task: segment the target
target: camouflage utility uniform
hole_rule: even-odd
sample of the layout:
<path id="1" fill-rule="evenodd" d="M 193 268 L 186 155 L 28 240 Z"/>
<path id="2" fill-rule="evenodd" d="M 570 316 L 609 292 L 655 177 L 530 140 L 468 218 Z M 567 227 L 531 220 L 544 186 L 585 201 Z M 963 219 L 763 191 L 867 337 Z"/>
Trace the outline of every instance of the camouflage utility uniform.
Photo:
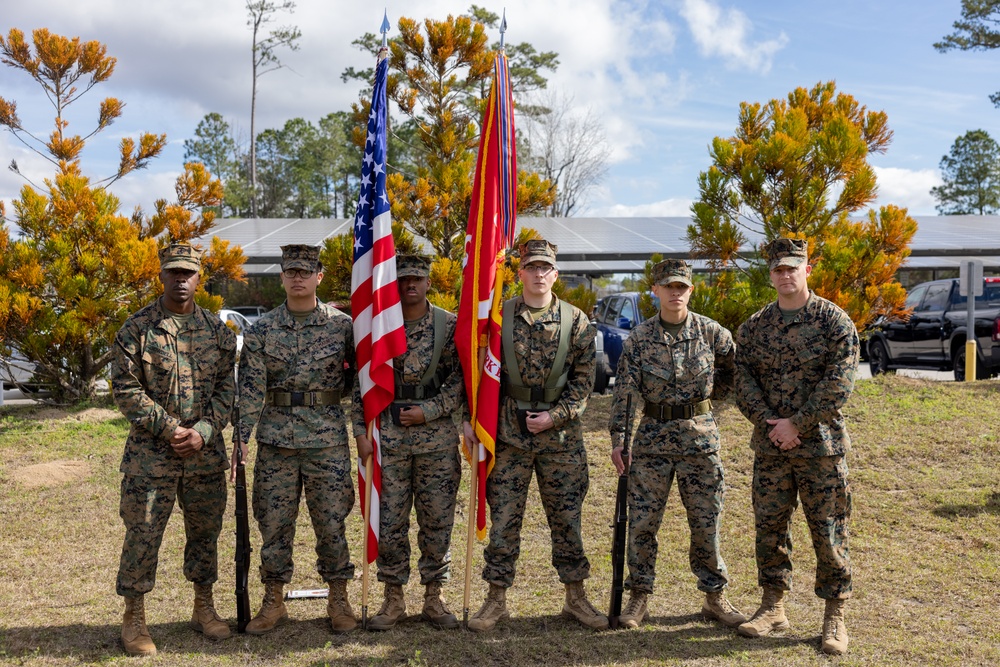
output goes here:
<path id="1" fill-rule="evenodd" d="M 194 584 L 210 586 L 217 580 L 217 546 L 227 499 L 226 472 L 229 463 L 221 433 L 228 423 L 234 396 L 235 334 L 214 314 L 197 306 L 185 324 L 179 326 L 158 300 L 129 317 L 115 337 L 110 384 L 115 401 L 131 425 L 120 467 L 122 473 L 120 514 L 126 529 L 116 587 L 118 595 L 133 598 L 153 590 L 160 544 L 176 499 L 183 512 L 186 537 L 183 575 Z M 183 459 L 174 452 L 168 441 L 179 426 L 195 429 L 205 442 L 201 450 Z"/>
<path id="2" fill-rule="evenodd" d="M 720 454 L 720 434 L 709 405 L 704 413 L 691 416 L 644 414 L 635 437 L 629 483 L 629 577 L 626 588 L 652 594 L 658 545 L 657 538 L 671 484 L 676 476 L 680 496 L 686 511 L 691 534 L 689 560 L 702 592 L 720 592 L 728 583 L 727 569 L 720 553 L 718 526 L 724 500 L 724 474 Z M 658 316 L 638 324 L 625 341 L 619 363 L 610 423 L 613 444 L 620 447 L 626 423 L 625 409 L 627 392 L 633 392 L 633 408 L 643 409 L 644 403 L 681 408 L 698 404 L 707 399 L 722 399 L 732 390 L 735 352 L 731 334 L 714 320 L 691 312 L 676 338 L 666 332 Z"/>
<path id="3" fill-rule="evenodd" d="M 573 320 L 565 368 L 570 368 L 569 378 L 558 399 L 549 410 L 555 426 L 538 434 L 522 434 L 516 414 L 517 402 L 505 394 L 500 409 L 495 465 L 486 483 L 486 493 L 491 515 L 489 543 L 485 550 L 484 581 L 506 588 L 513 584 L 520 547 L 520 535 L 531 476 L 535 473 L 552 540 L 552 562 L 563 584 L 579 582 L 589 577 L 590 566 L 584 552 L 581 530 L 581 511 L 589 486 L 589 474 L 581 418 L 593 387 L 596 370 L 595 330 L 583 312 L 573 306 Z M 533 319 L 521 296 L 514 299 L 513 340 L 516 359 L 501 358 L 503 371 L 509 377 L 511 364 L 516 362 L 526 387 L 542 387 L 549 375 L 558 347 L 560 331 L 560 300 L 553 296 L 548 309 Z"/>
<path id="4" fill-rule="evenodd" d="M 815 594 L 824 599 L 849 598 L 852 590 L 847 524 L 851 511 L 851 493 L 845 456 L 851 445 L 841 410 L 852 392 L 859 359 L 859 338 L 851 318 L 833 303 L 810 293 L 807 303 L 791 322 L 786 323 L 776 302 L 767 305 L 741 326 L 737 333 L 736 383 L 735 402 L 754 426 L 751 446 L 755 453 L 753 491 L 759 585 L 768 588 L 790 591 L 792 580 L 790 519 L 797 505 L 797 497 L 801 500 L 817 555 Z M 767 419 L 788 418 L 800 432 L 801 444 L 783 452 L 769 440 Z"/>
<path id="5" fill-rule="evenodd" d="M 264 315 L 246 332 L 240 362 L 240 430 L 245 443 L 256 424 L 258 448 L 253 485 L 253 509 L 262 537 L 260 576 L 262 581 L 290 583 L 293 572 L 292 551 L 301 496 L 303 492 L 316 535 L 317 570 L 326 582 L 350 580 L 354 574 L 343 525 L 355 502 L 345 414 L 338 400 L 344 385 L 345 361 L 353 367 L 355 354 L 351 318 L 332 306 L 321 303 L 301 322 L 297 322 L 284 304 Z M 317 396 L 332 395 L 336 397 L 314 405 L 307 404 Z"/>
<path id="6" fill-rule="evenodd" d="M 417 538 L 420 555 L 418 566 L 422 586 L 449 579 L 450 546 L 457 492 L 461 477 L 458 428 L 452 418 L 453 413 L 460 408 L 464 394 L 463 383 L 454 343 L 456 316 L 447 312 L 444 345 L 438 365 L 438 377 L 442 380 L 438 394 L 426 399 L 406 398 L 396 399 L 399 404 L 420 405 L 426 423 L 407 427 L 394 424 L 388 408 L 381 415 L 380 443 L 382 458 L 382 485 L 380 499 L 380 538 L 377 563 L 379 581 L 404 586 L 410 577 L 410 556 L 409 529 L 411 508 L 415 509 L 419 529 Z M 407 353 L 394 359 L 397 386 L 417 387 L 432 361 L 434 344 L 434 309 L 430 308 L 418 321 L 406 322 Z M 353 426 L 355 433 L 364 433 L 365 429 L 360 390 L 356 383 L 354 395 Z"/>

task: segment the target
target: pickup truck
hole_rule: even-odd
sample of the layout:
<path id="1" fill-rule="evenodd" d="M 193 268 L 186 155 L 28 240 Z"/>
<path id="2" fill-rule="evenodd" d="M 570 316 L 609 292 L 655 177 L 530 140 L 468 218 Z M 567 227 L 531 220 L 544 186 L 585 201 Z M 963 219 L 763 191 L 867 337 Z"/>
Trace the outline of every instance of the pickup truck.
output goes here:
<path id="1" fill-rule="evenodd" d="M 599 334 L 603 339 L 603 352 L 605 371 L 608 381 L 616 375 L 618 361 L 621 355 L 624 342 L 632 329 L 644 320 L 639 309 L 639 292 L 623 292 L 599 299 L 594 309 L 593 320 Z M 652 295 L 654 308 L 659 309 L 658 299 Z"/>
<path id="2" fill-rule="evenodd" d="M 965 377 L 966 340 L 968 336 L 967 315 L 967 299 L 959 294 L 959 279 L 945 279 L 918 284 L 910 290 L 904 306 L 913 311 L 907 319 L 883 319 L 875 323 L 867 343 L 870 368 L 873 375 L 900 368 L 916 368 L 954 371 L 955 381 L 963 381 Z M 1000 373 L 1000 277 L 986 277 L 984 281 L 984 293 L 974 301 L 975 335 L 977 345 L 977 379 L 985 379 Z"/>

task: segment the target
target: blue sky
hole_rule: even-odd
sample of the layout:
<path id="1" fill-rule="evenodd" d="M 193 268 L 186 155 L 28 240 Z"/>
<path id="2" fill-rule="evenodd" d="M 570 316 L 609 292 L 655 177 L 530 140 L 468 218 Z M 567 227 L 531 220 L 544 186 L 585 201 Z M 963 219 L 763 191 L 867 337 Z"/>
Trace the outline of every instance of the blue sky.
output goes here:
<path id="1" fill-rule="evenodd" d="M 936 213 L 929 189 L 940 182 L 938 163 L 958 136 L 981 127 L 1000 141 L 999 114 L 987 97 L 1000 87 L 1000 52 L 939 54 L 930 46 L 948 33 L 960 13 L 960 0 L 843 0 L 837 4 L 812 0 L 662 0 L 658 2 L 597 0 L 509 0 L 495 7 L 480 0 L 490 11 L 507 11 L 509 40 L 560 53 L 561 67 L 550 79 L 550 89 L 597 117 L 613 150 L 609 174 L 580 214 L 609 216 L 686 215 L 697 193 L 697 175 L 710 165 L 707 148 L 714 136 L 729 136 L 734 131 L 740 101 L 766 101 L 829 79 L 869 108 L 886 111 L 895 136 L 887 154 L 872 157 L 880 180 L 880 201 L 908 207 L 914 216 Z M 250 37 L 243 0 L 140 2 L 132 0 L 37 0 L 8 4 L 0 18 L 0 30 L 46 28 L 58 33 L 103 41 L 119 64 L 110 82 L 92 90 L 75 105 L 69 130 L 88 134 L 101 98 L 114 95 L 126 102 L 125 116 L 87 147 L 83 170 L 96 177 L 114 172 L 114 150 L 121 138 L 147 131 L 168 133 L 169 147 L 147 170 L 122 180 L 113 187 L 127 212 L 137 205 L 150 212 L 155 198 L 173 198 L 173 182 L 181 169 L 184 142 L 204 115 L 215 110 L 245 132 L 249 129 Z M 370 59 L 349 44 L 364 31 L 377 32 L 383 5 L 299 0 L 296 12 L 278 20 L 302 28 L 301 50 L 282 54 L 287 68 L 262 77 L 258 103 L 258 128 L 277 127 L 294 116 L 314 121 L 332 111 L 346 109 L 357 94 L 357 85 L 341 83 L 339 75 L 346 66 L 366 67 Z M 53 112 L 29 77 L 3 65 L 0 69 L 0 96 L 17 102 L 23 124 L 41 137 L 51 132 Z M 436 0 L 393 0 L 385 5 L 392 23 L 400 16 L 441 18 L 467 10 L 467 3 Z M 5 132 L 0 133 L 0 165 L 14 160 L 37 184 L 54 171 Z M 6 169 L 0 171 L 0 199 L 10 202 L 24 182 Z"/>

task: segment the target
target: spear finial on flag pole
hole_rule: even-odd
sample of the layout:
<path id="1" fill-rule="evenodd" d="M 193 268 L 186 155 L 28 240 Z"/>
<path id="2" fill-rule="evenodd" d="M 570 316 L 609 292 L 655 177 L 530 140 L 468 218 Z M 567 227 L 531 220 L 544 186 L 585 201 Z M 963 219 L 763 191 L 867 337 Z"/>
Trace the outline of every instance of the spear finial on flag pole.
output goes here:
<path id="1" fill-rule="evenodd" d="M 387 32 L 391 29 L 391 25 L 387 17 L 387 10 L 384 10 L 384 16 L 383 21 L 380 27 L 380 31 L 382 35 L 382 47 L 383 49 L 387 48 Z"/>
<path id="2" fill-rule="evenodd" d="M 500 34 L 500 48 L 502 51 L 505 47 L 505 39 L 504 35 L 507 28 L 507 24 L 505 14 L 505 8 L 503 9 L 503 15 L 499 30 Z"/>

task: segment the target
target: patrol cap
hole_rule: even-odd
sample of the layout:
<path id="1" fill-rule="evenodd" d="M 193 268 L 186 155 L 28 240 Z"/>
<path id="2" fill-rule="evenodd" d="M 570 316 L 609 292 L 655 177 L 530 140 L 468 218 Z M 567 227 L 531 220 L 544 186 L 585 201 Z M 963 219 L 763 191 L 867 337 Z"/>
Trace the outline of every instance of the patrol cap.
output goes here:
<path id="1" fill-rule="evenodd" d="M 158 253 L 161 270 L 176 269 L 184 269 L 196 271 L 200 271 L 201 267 L 201 252 L 189 244 L 185 243 L 173 243 L 159 250 Z"/>
<path id="2" fill-rule="evenodd" d="M 802 239 L 778 238 L 765 245 L 763 251 L 765 256 L 769 263 L 769 269 L 773 270 L 780 266 L 798 267 L 808 260 L 808 242 Z"/>
<path id="3" fill-rule="evenodd" d="M 429 277 L 431 262 L 429 258 L 420 255 L 406 254 L 396 256 L 396 272 L 398 278 L 412 276 L 423 278 Z"/>
<path id="4" fill-rule="evenodd" d="M 282 256 L 281 266 L 282 270 L 293 269 L 300 269 L 308 271 L 316 271 L 318 266 L 320 249 L 316 246 L 300 244 L 289 245 L 281 246 Z"/>
<path id="5" fill-rule="evenodd" d="M 682 283 L 688 286 L 693 286 L 691 269 L 684 260 L 678 259 L 666 259 L 656 264 L 653 268 L 653 282 L 657 285 L 666 285 L 670 283 Z"/>
<path id="6" fill-rule="evenodd" d="M 532 262 L 541 261 L 549 264 L 557 268 L 556 260 L 557 246 L 543 239 L 532 239 L 520 245 L 519 249 L 520 261 L 522 267 Z"/>

